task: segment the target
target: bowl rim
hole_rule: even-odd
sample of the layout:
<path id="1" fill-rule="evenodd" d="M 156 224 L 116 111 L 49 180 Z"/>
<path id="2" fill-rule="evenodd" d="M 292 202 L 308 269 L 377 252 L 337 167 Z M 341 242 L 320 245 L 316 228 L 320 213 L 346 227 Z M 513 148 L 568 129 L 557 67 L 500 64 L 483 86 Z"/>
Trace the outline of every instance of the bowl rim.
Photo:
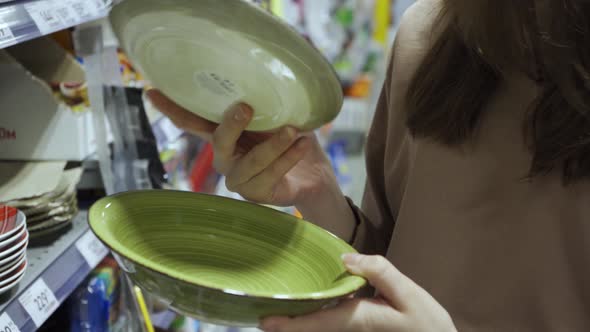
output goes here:
<path id="1" fill-rule="evenodd" d="M 225 294 L 243 297 L 266 300 L 276 300 L 300 302 L 305 301 L 314 302 L 320 300 L 331 300 L 344 298 L 356 293 L 368 284 L 367 280 L 360 276 L 349 274 L 350 280 L 342 285 L 320 291 L 314 292 L 283 294 L 275 294 L 271 295 L 266 292 L 247 292 L 235 289 L 216 287 L 197 282 L 193 280 L 189 280 L 183 277 L 171 275 L 165 271 L 152 267 L 138 259 L 130 257 L 106 242 L 93 225 L 91 219 L 96 209 L 100 209 L 100 203 L 110 200 L 117 197 L 148 193 L 163 192 L 170 192 L 180 194 L 219 199 L 223 201 L 255 206 L 278 214 L 287 216 L 294 219 L 294 222 L 300 222 L 317 229 L 329 236 L 340 242 L 351 249 L 349 253 L 357 253 L 356 249 L 341 239 L 330 232 L 314 224 L 303 219 L 299 219 L 291 215 L 260 204 L 247 201 L 237 200 L 232 198 L 221 196 L 203 193 L 188 192 L 179 190 L 157 189 L 148 189 L 146 190 L 134 190 L 118 193 L 104 197 L 93 203 L 87 216 L 90 229 L 101 242 L 115 254 L 136 265 L 138 265 L 147 270 L 161 275 L 171 279 L 183 282 L 190 285 L 213 291 L 221 292 Z"/>

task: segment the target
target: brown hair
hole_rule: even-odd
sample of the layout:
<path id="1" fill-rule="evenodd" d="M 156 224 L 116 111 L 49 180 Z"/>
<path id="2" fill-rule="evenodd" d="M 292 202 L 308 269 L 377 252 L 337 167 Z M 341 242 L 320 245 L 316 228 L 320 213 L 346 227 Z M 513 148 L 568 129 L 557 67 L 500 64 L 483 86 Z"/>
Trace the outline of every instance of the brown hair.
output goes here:
<path id="1" fill-rule="evenodd" d="M 533 156 L 529 176 L 537 176 L 557 170 L 561 172 L 566 183 L 590 178 L 590 1 L 568 0 L 443 0 L 444 5 L 436 26 L 445 27 L 426 56 L 410 84 L 406 100 L 408 109 L 407 125 L 414 136 L 430 138 L 449 146 L 459 146 L 474 136 L 486 105 L 502 81 L 504 72 L 515 68 L 526 73 L 537 82 L 542 91 L 530 107 L 523 131 Z"/>

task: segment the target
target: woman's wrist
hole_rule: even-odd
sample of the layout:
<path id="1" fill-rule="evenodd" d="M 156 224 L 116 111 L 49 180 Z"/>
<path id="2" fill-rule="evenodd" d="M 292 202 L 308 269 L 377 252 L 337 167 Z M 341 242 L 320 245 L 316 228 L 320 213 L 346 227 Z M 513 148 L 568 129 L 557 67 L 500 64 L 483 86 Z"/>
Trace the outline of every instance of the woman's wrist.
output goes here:
<path id="1" fill-rule="evenodd" d="M 313 223 L 329 231 L 335 235 L 346 241 L 351 241 L 356 227 L 356 219 L 353 211 L 338 185 L 334 182 L 328 183 L 312 193 L 308 193 L 302 197 L 296 205 L 296 207 L 302 215 L 304 219 Z"/>

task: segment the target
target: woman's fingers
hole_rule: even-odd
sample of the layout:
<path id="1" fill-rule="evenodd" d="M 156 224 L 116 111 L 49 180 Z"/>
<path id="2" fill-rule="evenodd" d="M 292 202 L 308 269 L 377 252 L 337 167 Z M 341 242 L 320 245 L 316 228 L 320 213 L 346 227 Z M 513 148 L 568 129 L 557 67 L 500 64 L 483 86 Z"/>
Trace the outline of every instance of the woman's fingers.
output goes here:
<path id="1" fill-rule="evenodd" d="M 246 182 L 262 172 L 282 156 L 295 142 L 297 133 L 295 129 L 291 128 L 284 128 L 277 134 L 276 134 L 264 142 L 256 146 L 241 158 L 237 160 L 234 166 L 228 175 L 232 186 L 236 186 Z"/>
<path id="2" fill-rule="evenodd" d="M 308 315 L 293 318 L 283 317 L 273 317 L 262 320 L 260 328 L 266 332 L 349 332 L 370 331 L 374 332 L 391 331 L 402 331 L 403 321 L 401 315 L 393 310 L 389 305 L 382 301 L 374 299 L 359 299 L 344 302 L 334 308 L 323 310 Z"/>
<path id="3" fill-rule="evenodd" d="M 227 177 L 228 189 L 238 191 L 244 196 L 248 196 L 255 200 L 268 201 L 264 198 L 274 197 L 274 188 L 284 177 L 303 157 L 310 144 L 309 139 L 303 138 L 295 144 L 297 133 L 294 128 L 285 128 L 277 134 L 245 132 L 253 116 L 253 110 L 245 104 L 237 104 L 224 113 L 223 120 L 218 125 L 200 117 L 179 106 L 156 89 L 152 89 L 146 93 L 152 104 L 166 116 L 179 128 L 199 136 L 211 142 L 215 152 L 214 164 L 216 169 Z"/>
<path id="4" fill-rule="evenodd" d="M 207 140 L 211 140 L 211 136 L 218 126 L 216 124 L 200 117 L 193 113 L 181 107 L 162 94 L 159 90 L 151 89 L 146 92 L 146 95 L 150 100 L 154 107 L 167 117 L 179 128 L 186 131 L 201 137 Z"/>
<path id="5" fill-rule="evenodd" d="M 227 181 L 228 188 L 233 191 L 238 191 L 245 197 L 251 200 L 265 202 L 273 202 L 276 197 L 275 188 L 284 178 L 291 169 L 296 166 L 298 162 L 302 160 L 310 146 L 309 138 L 301 138 L 294 144 L 282 155 L 267 166 L 258 174 L 253 177 L 248 181 L 237 185 L 232 182 L 232 177 L 230 176 Z"/>
<path id="6" fill-rule="evenodd" d="M 356 254 L 348 254 L 343 257 L 344 263 L 348 270 L 352 273 L 366 278 L 369 282 L 379 293 L 384 298 L 389 301 L 394 308 L 400 311 L 404 311 L 410 306 L 410 302 L 416 299 L 418 287 L 414 282 L 402 274 L 399 270 L 394 267 L 392 263 L 382 256 L 368 256 Z"/>
<path id="7" fill-rule="evenodd" d="M 241 104 L 237 104 L 225 113 L 221 123 L 213 134 L 213 142 L 212 140 L 215 156 L 215 166 L 222 174 L 226 174 L 233 167 L 233 163 L 237 150 L 238 141 L 247 127 L 252 117 L 253 113 L 250 108 Z"/>

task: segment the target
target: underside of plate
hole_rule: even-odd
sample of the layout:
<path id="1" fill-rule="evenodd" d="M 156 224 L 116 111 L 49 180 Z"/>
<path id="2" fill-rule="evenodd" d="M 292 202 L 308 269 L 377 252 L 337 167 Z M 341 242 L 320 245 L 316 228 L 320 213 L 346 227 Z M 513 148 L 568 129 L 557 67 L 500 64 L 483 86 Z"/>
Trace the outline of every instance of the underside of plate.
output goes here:
<path id="1" fill-rule="evenodd" d="M 269 131 L 288 125 L 304 130 L 314 129 L 334 119 L 342 105 L 342 89 L 335 72 L 322 55 L 292 29 L 278 19 L 242 0 L 175 0 L 169 1 L 147 0 L 128 0 L 116 6 L 111 13 L 111 22 L 121 44 L 136 66 L 154 86 L 181 106 L 211 121 L 219 123 L 225 111 L 231 106 L 238 103 L 246 103 L 256 111 L 248 130 Z"/>

